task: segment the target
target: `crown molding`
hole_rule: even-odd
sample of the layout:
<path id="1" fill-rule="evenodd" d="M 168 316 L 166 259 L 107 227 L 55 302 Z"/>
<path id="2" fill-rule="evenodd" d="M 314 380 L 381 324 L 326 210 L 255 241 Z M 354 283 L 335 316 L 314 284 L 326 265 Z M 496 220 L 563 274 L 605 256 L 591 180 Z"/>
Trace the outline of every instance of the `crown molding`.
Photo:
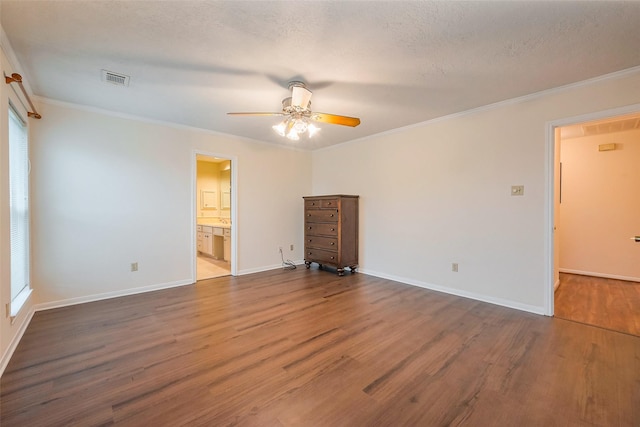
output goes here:
<path id="1" fill-rule="evenodd" d="M 640 73 L 640 66 L 630 68 L 626 69 L 580 81 L 552 88 L 510 99 L 493 103 L 463 111 L 438 117 L 417 123 L 352 140 L 343 143 L 321 148 L 313 151 L 320 151 L 329 150 L 343 145 L 371 139 L 383 136 L 393 135 L 432 124 L 489 111 L 538 99 L 544 97 L 564 93 L 571 90 L 601 82 L 613 80 Z"/>
<path id="2" fill-rule="evenodd" d="M 265 145 L 270 147 L 303 152 L 309 152 L 309 150 L 291 146 L 270 143 L 264 141 L 216 131 L 209 129 L 196 127 L 163 120 L 153 119 L 142 116 L 81 104 L 73 103 L 40 96 L 33 96 L 33 99 L 39 103 L 52 105 L 114 117 L 145 123 L 160 125 L 176 129 L 208 134 L 232 139 L 249 143 Z"/>

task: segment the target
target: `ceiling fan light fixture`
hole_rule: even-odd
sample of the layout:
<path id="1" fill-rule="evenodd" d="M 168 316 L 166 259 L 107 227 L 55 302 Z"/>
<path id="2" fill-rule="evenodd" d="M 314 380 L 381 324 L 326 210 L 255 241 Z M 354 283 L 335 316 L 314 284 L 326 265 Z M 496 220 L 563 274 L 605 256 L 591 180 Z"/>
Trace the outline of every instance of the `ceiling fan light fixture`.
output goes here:
<path id="1" fill-rule="evenodd" d="M 307 132 L 309 138 L 313 137 L 320 129 L 320 128 L 311 123 L 307 117 L 301 116 L 296 117 L 292 115 L 276 125 L 272 126 L 272 128 L 278 135 L 286 137 L 291 140 L 296 141 L 300 140 L 300 135 Z"/>
<path id="2" fill-rule="evenodd" d="M 313 136 L 322 129 L 319 128 L 312 123 L 308 125 L 307 129 L 309 136 L 309 138 L 313 137 Z"/>
<path id="3" fill-rule="evenodd" d="M 304 118 L 297 118 L 295 119 L 294 120 L 293 129 L 295 129 L 296 133 L 300 134 L 306 132 L 308 127 L 308 123 L 306 119 Z"/>
<path id="4" fill-rule="evenodd" d="M 299 140 L 299 136 L 297 132 L 292 128 L 286 136 L 289 139 L 295 141 Z"/>
<path id="5" fill-rule="evenodd" d="M 284 116 L 284 120 L 271 128 L 279 135 L 294 141 L 299 140 L 301 134 L 308 133 L 308 137 L 311 138 L 319 132 L 320 128 L 316 126 L 313 122 L 327 123 L 337 125 L 354 127 L 360 124 L 360 118 L 323 113 L 313 112 L 311 109 L 311 97 L 312 93 L 303 82 L 293 81 L 288 85 L 292 96 L 282 99 L 282 112 L 232 112 L 227 114 L 231 115 L 258 116 Z"/>
<path id="6" fill-rule="evenodd" d="M 271 127 L 275 130 L 275 132 L 281 136 L 285 136 L 286 126 L 286 121 L 283 121 L 278 124 Z"/>

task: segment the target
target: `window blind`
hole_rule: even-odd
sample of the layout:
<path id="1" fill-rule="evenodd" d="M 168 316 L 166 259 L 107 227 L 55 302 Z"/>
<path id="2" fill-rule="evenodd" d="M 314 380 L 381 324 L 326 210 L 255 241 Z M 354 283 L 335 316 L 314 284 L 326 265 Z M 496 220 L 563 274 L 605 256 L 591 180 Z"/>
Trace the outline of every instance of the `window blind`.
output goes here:
<path id="1" fill-rule="evenodd" d="M 28 290 L 29 282 L 29 172 L 27 126 L 20 116 L 10 104 L 9 113 L 9 170 L 10 192 L 10 249 L 11 299 L 12 303 L 22 292 Z"/>

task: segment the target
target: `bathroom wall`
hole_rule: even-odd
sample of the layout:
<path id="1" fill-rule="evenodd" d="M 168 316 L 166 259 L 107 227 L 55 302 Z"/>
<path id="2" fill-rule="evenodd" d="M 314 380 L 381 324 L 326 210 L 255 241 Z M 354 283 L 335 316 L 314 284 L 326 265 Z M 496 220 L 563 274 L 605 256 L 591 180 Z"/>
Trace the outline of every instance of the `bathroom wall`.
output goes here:
<path id="1" fill-rule="evenodd" d="M 220 167 L 219 163 L 203 160 L 197 160 L 197 167 L 196 196 L 196 202 L 197 216 L 200 218 L 220 217 Z"/>

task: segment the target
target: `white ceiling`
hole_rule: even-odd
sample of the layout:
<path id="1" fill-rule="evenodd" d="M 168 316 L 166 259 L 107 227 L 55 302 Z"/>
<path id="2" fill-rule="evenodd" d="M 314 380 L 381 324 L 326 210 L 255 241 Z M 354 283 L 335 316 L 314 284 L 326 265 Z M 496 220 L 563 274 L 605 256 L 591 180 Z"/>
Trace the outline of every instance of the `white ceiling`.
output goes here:
<path id="1" fill-rule="evenodd" d="M 37 96 L 222 132 L 267 142 L 313 149 L 352 140 L 480 106 L 552 88 L 640 65 L 640 2 L 508 1 L 504 2 L 360 1 L 15 1 L 0 0 L 1 23 L 22 67 L 23 77 Z M 287 83 L 292 80 L 304 80 L 313 92 L 313 111 L 359 117 L 363 123 L 355 128 L 324 124 L 319 136 L 293 143 L 271 131 L 278 117 L 241 117 L 225 115 L 233 111 L 281 111 L 281 100 L 288 95 Z M 101 68 L 131 76 L 130 85 L 124 89 L 101 81 Z"/>

